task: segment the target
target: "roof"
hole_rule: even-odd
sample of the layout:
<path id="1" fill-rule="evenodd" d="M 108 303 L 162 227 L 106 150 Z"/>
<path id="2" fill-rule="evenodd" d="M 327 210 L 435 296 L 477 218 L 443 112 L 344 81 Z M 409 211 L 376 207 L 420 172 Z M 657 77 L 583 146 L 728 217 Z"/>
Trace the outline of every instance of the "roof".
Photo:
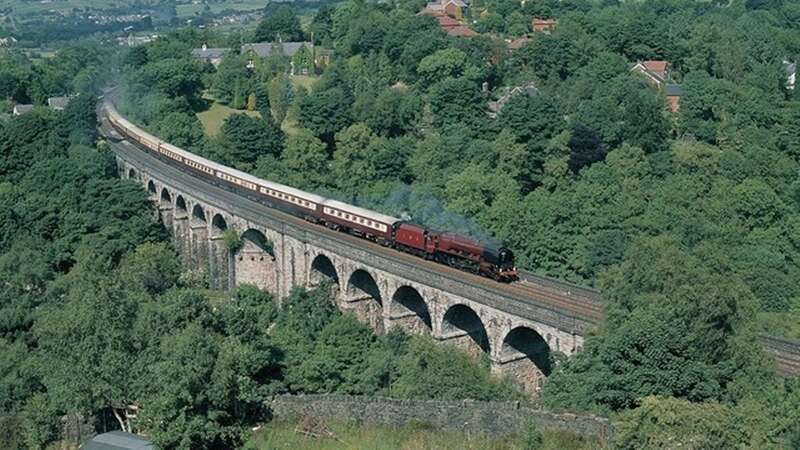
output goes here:
<path id="1" fill-rule="evenodd" d="M 322 202 L 323 205 L 341 210 L 351 214 L 353 214 L 386 224 L 391 225 L 400 220 L 400 219 L 384 214 L 335 200 L 327 199 Z"/>
<path id="2" fill-rule="evenodd" d="M 682 96 L 682 86 L 679 84 L 669 84 L 665 86 L 665 92 L 667 96 Z"/>
<path id="3" fill-rule="evenodd" d="M 119 431 L 113 431 L 96 436 L 81 447 L 81 450 L 151 450 L 155 448 L 152 443 L 144 438 L 131 433 Z"/>
<path id="4" fill-rule="evenodd" d="M 788 61 L 784 61 L 783 65 L 787 75 L 792 75 L 796 73 L 796 68 L 797 64 L 795 63 L 789 63 Z"/>
<path id="5" fill-rule="evenodd" d="M 436 18 L 443 29 L 448 29 L 463 25 L 460 22 L 448 16 L 437 16 Z"/>
<path id="6" fill-rule="evenodd" d="M 310 42 L 294 42 L 272 43 L 268 43 L 258 43 L 244 44 L 241 49 L 243 53 L 249 50 L 251 50 L 259 56 L 262 57 L 267 57 L 281 49 L 284 54 L 288 56 L 292 56 L 300 50 L 304 46 L 309 49 L 313 48 L 313 44 Z"/>
<path id="7" fill-rule="evenodd" d="M 522 85 L 513 87 L 504 87 L 498 90 L 498 92 L 503 94 L 495 101 L 488 101 L 488 107 L 490 111 L 490 115 L 496 114 L 500 112 L 508 101 L 515 96 L 524 93 L 531 97 L 538 95 L 540 92 L 533 82 Z"/>
<path id="8" fill-rule="evenodd" d="M 191 51 L 191 56 L 195 58 L 211 59 L 220 58 L 227 52 L 231 49 L 225 48 L 198 48 Z"/>
<path id="9" fill-rule="evenodd" d="M 638 70 L 656 79 L 660 82 L 666 81 L 668 78 L 668 67 L 669 63 L 667 61 L 653 60 L 646 61 L 637 61 L 635 64 L 631 65 L 631 70 Z"/>
<path id="10" fill-rule="evenodd" d="M 557 20 L 555 19 L 534 18 L 533 18 L 532 22 L 536 25 L 553 25 L 557 24 Z"/>
<path id="11" fill-rule="evenodd" d="M 19 104 L 15 105 L 14 110 L 15 114 L 19 115 L 24 114 L 31 111 L 34 107 L 34 105 L 30 104 Z"/>
<path id="12" fill-rule="evenodd" d="M 464 1 L 460 0 L 446 0 L 442 2 L 444 6 L 451 3 L 463 8 L 467 7 L 467 5 Z"/>
<path id="13" fill-rule="evenodd" d="M 513 40 L 508 44 L 508 48 L 511 50 L 516 50 L 521 48 L 531 41 L 531 39 L 527 37 L 522 37 Z"/>
<path id="14" fill-rule="evenodd" d="M 465 26 L 460 25 L 452 28 L 446 33 L 451 36 L 462 37 L 468 37 L 477 36 L 477 33 L 471 29 Z"/>
<path id="15" fill-rule="evenodd" d="M 71 97 L 65 96 L 60 96 L 58 97 L 52 97 L 48 98 L 47 103 L 50 108 L 59 110 L 63 109 L 67 106 L 71 99 Z"/>
<path id="16" fill-rule="evenodd" d="M 663 73 L 667 71 L 668 62 L 660 60 L 648 60 L 642 62 L 645 68 L 651 71 L 656 72 L 661 72 Z"/>

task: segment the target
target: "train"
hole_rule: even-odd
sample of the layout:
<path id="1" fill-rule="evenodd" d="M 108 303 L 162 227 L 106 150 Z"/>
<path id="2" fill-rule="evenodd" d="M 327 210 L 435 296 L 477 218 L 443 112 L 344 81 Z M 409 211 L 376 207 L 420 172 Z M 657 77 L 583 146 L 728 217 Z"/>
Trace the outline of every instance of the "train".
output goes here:
<path id="1" fill-rule="evenodd" d="M 509 282 L 519 279 L 513 252 L 508 248 L 454 233 L 437 231 L 421 225 L 280 184 L 261 179 L 194 154 L 164 141 L 136 126 L 121 115 L 109 100 L 105 99 L 101 105 L 101 114 L 117 132 L 150 154 L 181 170 L 225 188 L 244 195 L 267 206 L 330 229 L 343 232 L 407 253 L 502 282 Z"/>

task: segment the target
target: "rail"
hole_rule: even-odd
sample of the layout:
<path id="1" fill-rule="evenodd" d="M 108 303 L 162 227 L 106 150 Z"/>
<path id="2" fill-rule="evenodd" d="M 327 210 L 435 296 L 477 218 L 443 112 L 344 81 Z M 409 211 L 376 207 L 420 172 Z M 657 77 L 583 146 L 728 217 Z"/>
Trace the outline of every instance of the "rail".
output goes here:
<path id="1" fill-rule="evenodd" d="M 525 271 L 520 271 L 521 284 L 527 284 L 549 293 L 565 305 L 572 305 L 566 309 L 560 309 L 557 305 L 538 302 L 534 299 L 527 299 L 518 294 L 491 287 L 483 283 L 477 284 L 445 274 L 438 274 L 442 286 L 453 290 L 460 295 L 483 298 L 486 303 L 501 310 L 524 317 L 534 314 L 545 323 L 582 335 L 590 325 L 602 319 L 603 300 L 600 291 L 595 289 Z M 775 359 L 779 371 L 786 375 L 800 375 L 800 341 L 761 333 L 759 338 L 765 351 Z M 431 276 L 427 270 L 419 270 L 418 280 L 428 285 Z M 296 234 L 286 229 L 287 225 L 291 228 L 292 225 L 272 216 L 273 221 L 290 234 Z M 386 255 L 377 255 L 364 248 L 352 252 L 386 259 Z M 409 265 L 398 260 L 393 262 L 408 269 Z M 309 236 L 309 229 L 302 232 L 306 240 Z M 502 296 L 512 301 L 504 302 L 499 301 Z M 331 236 L 317 236 L 330 241 Z M 323 244 L 317 239 L 313 239 L 318 244 Z M 310 235 L 316 235 L 315 231 L 310 231 Z M 562 316 L 559 320 L 556 315 Z M 588 313 L 584 311 L 597 311 Z"/>
<path id="2" fill-rule="evenodd" d="M 603 300 L 600 291 L 592 288 L 561 280 L 541 275 L 525 270 L 519 270 L 519 274 L 520 280 L 530 283 L 538 285 L 546 289 L 571 297 L 583 299 L 589 302 L 602 304 Z"/>

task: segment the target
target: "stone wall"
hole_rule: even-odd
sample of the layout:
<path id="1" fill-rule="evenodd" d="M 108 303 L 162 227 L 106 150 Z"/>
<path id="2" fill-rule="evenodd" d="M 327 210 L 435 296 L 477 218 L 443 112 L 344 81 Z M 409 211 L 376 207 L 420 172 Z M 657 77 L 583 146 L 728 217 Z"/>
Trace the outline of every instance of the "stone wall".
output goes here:
<path id="1" fill-rule="evenodd" d="M 440 428 L 496 435 L 512 434 L 523 430 L 533 423 L 540 429 L 562 430 L 588 437 L 596 437 L 603 441 L 609 440 L 613 434 L 612 424 L 607 418 L 569 414 L 557 414 L 529 407 L 516 402 L 405 400 L 387 398 L 338 395 L 281 395 L 272 398 L 266 402 L 275 417 L 292 417 L 308 415 L 324 420 L 348 421 L 387 426 L 401 426 L 410 422 L 426 423 Z"/>

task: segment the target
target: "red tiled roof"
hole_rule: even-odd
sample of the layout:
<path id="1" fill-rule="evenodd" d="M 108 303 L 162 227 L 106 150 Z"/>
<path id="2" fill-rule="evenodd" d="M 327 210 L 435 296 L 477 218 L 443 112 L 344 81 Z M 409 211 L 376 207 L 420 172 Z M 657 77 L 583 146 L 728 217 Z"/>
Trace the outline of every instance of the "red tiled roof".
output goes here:
<path id="1" fill-rule="evenodd" d="M 518 38 L 512 41 L 508 44 L 508 48 L 511 50 L 516 50 L 521 48 L 530 42 L 530 38 L 524 37 L 520 38 Z"/>
<path id="2" fill-rule="evenodd" d="M 446 31 L 455 27 L 462 26 L 460 22 L 448 16 L 440 16 L 436 17 L 441 27 L 445 29 Z"/>
<path id="3" fill-rule="evenodd" d="M 450 29 L 447 33 L 448 35 L 458 37 L 468 37 L 477 36 L 477 33 L 471 29 L 463 25 L 459 25 Z"/>
<path id="4" fill-rule="evenodd" d="M 648 61 L 643 61 L 642 64 L 649 70 L 653 72 L 660 73 L 665 73 L 667 69 L 668 61 L 650 60 Z"/>

